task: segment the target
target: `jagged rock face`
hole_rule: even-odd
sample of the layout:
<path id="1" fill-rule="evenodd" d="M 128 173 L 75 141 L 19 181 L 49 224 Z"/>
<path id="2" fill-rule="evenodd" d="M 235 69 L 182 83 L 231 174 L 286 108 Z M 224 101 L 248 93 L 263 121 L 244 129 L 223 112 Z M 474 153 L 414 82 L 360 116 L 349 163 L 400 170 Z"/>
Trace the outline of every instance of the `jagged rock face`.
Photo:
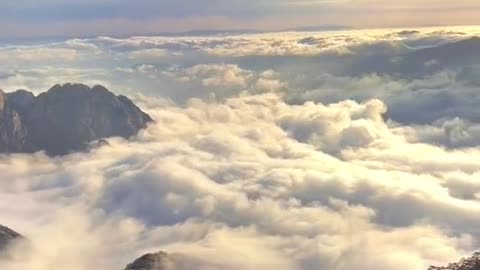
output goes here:
<path id="1" fill-rule="evenodd" d="M 63 85 L 56 85 L 46 92 L 41 94 L 36 97 L 28 91 L 22 90 L 6 95 L 2 93 L 0 100 L 0 115 L 4 115 L 0 120 L 0 152 L 33 152 L 43 150 L 52 155 L 59 155 L 85 148 L 89 142 L 108 137 L 116 136 L 127 138 L 135 134 L 152 120 L 149 115 L 140 110 L 134 103 L 124 96 L 116 96 L 105 88 L 101 86 L 90 87 L 80 84 L 67 84 Z"/>
<path id="2" fill-rule="evenodd" d="M 7 93 L 7 98 L 10 105 L 13 109 L 18 110 L 23 110 L 29 107 L 26 107 L 31 104 L 35 98 L 34 94 L 25 90 L 18 90 L 16 91 L 11 93 Z"/>
<path id="3" fill-rule="evenodd" d="M 174 270 L 176 269 L 173 262 L 166 252 L 159 251 L 161 252 L 147 254 L 142 256 L 126 267 L 125 270 Z"/>
<path id="4" fill-rule="evenodd" d="M 2 91 L 0 89 L 0 152 L 20 152 L 24 150 L 25 145 L 26 141 L 27 131 L 18 112 L 11 107 L 8 101 L 7 95 Z"/>
<path id="5" fill-rule="evenodd" d="M 430 267 L 429 270 L 480 270 L 480 252 L 476 252 L 473 256 L 468 258 L 464 258 L 457 263 L 452 263 L 447 266 L 442 267 L 438 267 L 434 266 Z"/>
<path id="6" fill-rule="evenodd" d="M 12 230 L 7 227 L 0 225 L 0 252 L 3 250 L 16 240 L 23 239 L 23 237 L 19 234 L 16 232 Z"/>
<path id="7" fill-rule="evenodd" d="M 152 119 L 137 107 L 128 99 L 122 96 L 116 96 L 103 87 L 97 86 L 91 89 L 84 85 L 70 85 L 56 85 L 47 92 L 38 96 L 31 105 L 25 119 L 26 124 L 29 129 L 28 140 L 33 151 L 46 149 L 51 154 L 62 154 L 69 150 L 76 150 L 83 147 L 89 142 L 102 138 L 113 136 L 118 136 L 126 138 L 136 134 L 141 129 Z"/>
<path id="8" fill-rule="evenodd" d="M 6 101 L 7 97 L 3 91 L 1 89 L 0 92 L 0 113 L 4 113 L 3 112 L 5 109 Z"/>

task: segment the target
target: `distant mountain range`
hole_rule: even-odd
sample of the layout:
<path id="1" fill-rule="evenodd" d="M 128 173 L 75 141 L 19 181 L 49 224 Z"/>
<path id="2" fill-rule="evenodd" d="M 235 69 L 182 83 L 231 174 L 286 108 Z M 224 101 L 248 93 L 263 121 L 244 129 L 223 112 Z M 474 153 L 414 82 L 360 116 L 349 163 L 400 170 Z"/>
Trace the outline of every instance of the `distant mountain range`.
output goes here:
<path id="1" fill-rule="evenodd" d="M 315 26 L 310 26 L 300 27 L 282 30 L 285 31 L 289 31 L 308 32 L 313 32 L 332 31 L 354 30 L 355 28 L 349 26 L 341 25 L 319 25 Z"/>
<path id="2" fill-rule="evenodd" d="M 235 35 L 248 34 L 253 34 L 270 33 L 294 31 L 301 32 L 317 32 L 330 31 L 353 30 L 353 27 L 340 25 L 319 25 L 315 26 L 310 26 L 291 28 L 272 30 L 241 29 L 229 29 L 215 30 L 201 29 L 178 32 L 162 32 L 140 33 L 131 33 L 124 35 L 115 35 L 110 37 L 119 38 L 128 38 L 134 36 L 152 36 L 175 37 L 199 37 Z M 98 36 L 47 36 L 49 37 L 33 38 L 15 38 L 5 39 L 0 37 L 0 43 L 11 45 L 14 44 L 42 44 L 45 42 L 60 42 L 74 38 L 95 38 Z"/>
<path id="3" fill-rule="evenodd" d="M 221 36 L 228 35 L 251 34 L 269 33 L 294 31 L 297 32 L 311 32 L 334 31 L 349 30 L 353 29 L 352 27 L 340 25 L 319 25 L 315 26 L 311 26 L 292 28 L 283 29 L 275 30 L 265 30 L 243 29 L 236 29 L 214 30 L 194 30 L 182 32 L 165 32 L 150 34 L 145 35 L 147 36 L 168 36 L 172 37 L 193 36 Z"/>
<path id="4" fill-rule="evenodd" d="M 25 90 L 19 90 L 15 92 L 6 94 L 0 90 L 0 153 L 27 153 L 39 151 L 44 151 L 51 155 L 62 155 L 74 151 L 85 149 L 89 143 L 103 138 L 115 136 L 126 138 L 133 136 L 141 129 L 145 128 L 152 120 L 150 116 L 139 109 L 131 100 L 124 96 L 117 96 L 102 86 L 89 87 L 81 84 L 65 84 L 63 85 L 56 85 L 46 92 L 36 96 Z"/>
<path id="5" fill-rule="evenodd" d="M 356 62 L 350 67 L 349 73 L 356 75 L 362 73 L 374 73 L 396 75 L 404 77 L 415 77 L 432 74 L 446 69 L 459 71 L 468 75 L 469 70 L 480 67 L 480 37 L 472 37 L 470 38 L 445 44 L 416 50 L 405 50 L 405 53 L 398 55 L 374 55 L 374 57 L 367 57 Z"/>

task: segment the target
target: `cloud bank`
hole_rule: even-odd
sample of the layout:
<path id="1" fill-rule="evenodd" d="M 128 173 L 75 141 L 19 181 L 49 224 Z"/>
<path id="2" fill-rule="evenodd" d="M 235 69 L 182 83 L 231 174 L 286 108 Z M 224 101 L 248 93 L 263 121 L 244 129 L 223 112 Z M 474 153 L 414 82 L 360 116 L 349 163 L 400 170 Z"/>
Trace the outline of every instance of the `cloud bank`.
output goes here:
<path id="1" fill-rule="evenodd" d="M 104 84 L 113 90 L 130 96 L 157 121 L 130 141 L 110 137 L 109 144 L 88 152 L 53 158 L 42 154 L 0 156 L 0 221 L 27 236 L 31 242 L 11 249 L 13 259 L 0 261 L 1 269 L 51 270 L 121 269 L 139 255 L 161 249 L 172 253 L 178 269 L 276 269 L 295 270 L 332 269 L 339 270 L 362 269 L 425 269 L 430 265 L 444 265 L 480 247 L 480 186 L 477 182 L 480 167 L 475 82 L 452 70 L 414 79 L 375 74 L 353 76 L 325 66 L 324 61 L 353 61 L 351 56 L 371 52 L 385 53 L 394 57 L 415 46 L 435 46 L 474 34 L 467 32 L 421 29 L 417 32 L 380 31 L 369 34 L 355 32 L 338 34 L 293 33 L 204 38 L 147 38 L 115 39 L 103 37 L 88 40 L 78 39 L 45 44 L 5 46 L 0 49 L 0 57 L 10 64 L 0 74 L 0 83 L 8 90 L 26 88 L 41 92 L 51 84 L 69 81 Z M 305 60 L 302 65 L 287 66 L 285 59 Z M 258 64 L 254 57 L 270 60 Z M 408 46 L 389 46 L 398 42 Z"/>

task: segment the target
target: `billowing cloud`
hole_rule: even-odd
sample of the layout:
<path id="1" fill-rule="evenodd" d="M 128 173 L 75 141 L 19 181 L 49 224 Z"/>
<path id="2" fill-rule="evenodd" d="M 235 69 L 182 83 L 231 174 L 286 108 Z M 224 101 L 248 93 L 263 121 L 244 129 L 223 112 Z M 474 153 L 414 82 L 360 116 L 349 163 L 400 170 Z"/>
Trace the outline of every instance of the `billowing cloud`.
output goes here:
<path id="1" fill-rule="evenodd" d="M 61 158 L 49 158 L 41 154 L 4 156 L 0 160 L 2 171 L 0 217 L 32 239 L 32 250 L 18 252 L 18 260 L 5 263 L 4 269 L 48 269 L 54 267 L 120 269 L 130 258 L 149 250 L 165 249 L 193 259 L 200 269 L 256 269 L 260 266 L 284 269 L 348 269 L 374 266 L 384 269 L 423 269 L 433 262 L 443 262 L 469 251 L 477 245 L 479 221 L 474 213 L 480 210 L 479 197 L 480 187 L 473 182 L 479 165 L 475 160 L 478 150 L 452 152 L 427 144 L 410 143 L 402 135 L 396 135 L 382 118 L 386 105 L 374 100 L 363 104 L 344 102 L 327 106 L 312 103 L 301 106 L 285 104 L 275 93 L 227 99 L 223 102 L 191 100 L 185 108 L 148 101 L 144 105 L 157 121 L 132 142 L 110 139 L 110 145 L 91 152 L 74 154 Z M 423 153 L 414 157 L 408 156 L 412 152 Z M 387 256 L 375 256 L 381 251 Z"/>
<path id="2" fill-rule="evenodd" d="M 1 269 L 47 270 L 66 268 L 74 270 L 101 269 L 120 269 L 141 254 L 162 249 L 170 252 L 179 269 L 270 269 L 295 270 L 406 269 L 423 270 L 432 264 L 445 264 L 480 247 L 480 186 L 477 182 L 480 165 L 478 102 L 474 68 L 468 75 L 460 70 L 446 70 L 414 78 L 399 77 L 394 74 L 350 74 L 343 69 L 363 55 L 397 57 L 403 53 L 456 41 L 476 34 L 478 30 L 454 28 L 444 32 L 432 28 L 415 30 L 388 30 L 329 33 L 287 33 L 201 37 L 151 37 L 78 39 L 26 46 L 2 46 L 0 57 L 10 64 L 0 68 L 0 85 L 7 90 L 26 88 L 39 93 L 55 83 L 67 81 L 104 84 L 116 92 L 129 95 L 156 121 L 130 141 L 109 137 L 109 144 L 93 150 L 60 157 L 49 157 L 43 154 L 0 156 L 0 221 L 27 236 L 30 242 L 12 248 L 10 260 L 0 261 Z"/>

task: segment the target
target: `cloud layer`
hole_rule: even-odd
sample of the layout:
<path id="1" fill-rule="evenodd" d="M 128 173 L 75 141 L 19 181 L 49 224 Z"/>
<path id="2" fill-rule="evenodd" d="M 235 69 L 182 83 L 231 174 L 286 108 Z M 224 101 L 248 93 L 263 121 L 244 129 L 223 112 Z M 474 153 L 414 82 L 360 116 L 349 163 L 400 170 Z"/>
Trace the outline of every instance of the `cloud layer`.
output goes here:
<path id="1" fill-rule="evenodd" d="M 46 44 L 1 47 L 0 56 L 9 65 L 0 72 L 0 83 L 8 90 L 24 88 L 42 91 L 52 84 L 67 81 L 105 84 L 114 90 L 129 95 L 157 121 L 130 141 L 110 137 L 109 144 L 88 152 L 53 158 L 41 154 L 0 156 L 0 221 L 27 236 L 32 242 L 11 249 L 14 259 L 0 262 L 2 270 L 120 269 L 141 254 L 162 249 L 172 253 L 179 269 L 270 269 L 300 270 L 403 269 L 423 270 L 432 264 L 441 265 L 471 252 L 480 246 L 480 186 L 477 182 L 480 165 L 478 103 L 475 97 L 476 82 L 451 69 L 430 76 L 408 79 L 376 74 L 352 76 L 327 63 L 353 60 L 370 52 L 395 57 L 407 51 L 454 41 L 474 34 L 476 30 L 439 32 L 437 28 L 411 32 L 387 31 L 319 34 L 298 33 L 192 38 L 141 37 L 126 39 L 99 38 L 70 40 Z"/>
<path id="2" fill-rule="evenodd" d="M 89 153 L 81 153 L 55 159 L 39 154 L 31 156 L 4 156 L 0 161 L 2 174 L 0 217 L 32 239 L 33 250 L 18 252 L 18 261 L 4 263 L 3 269 L 46 269 L 68 267 L 72 269 L 119 269 L 133 257 L 147 251 L 165 249 L 195 261 L 200 269 L 257 269 L 261 267 L 279 267 L 283 269 L 346 269 L 374 267 L 382 269 L 425 269 L 430 263 L 447 261 L 473 249 L 477 245 L 479 221 L 473 213 L 480 210 L 480 186 L 475 184 L 478 150 L 450 151 L 431 145 L 410 143 L 402 136 L 396 135 L 381 118 L 386 106 L 376 99 L 363 104 L 347 101 L 328 106 L 312 103 L 299 106 L 285 104 L 275 93 L 229 99 L 221 103 L 192 100 L 183 108 L 149 101 L 150 110 L 157 122 L 139 135 L 133 143 L 111 138 L 111 144 Z M 423 154 L 410 157 L 414 151 Z"/>

